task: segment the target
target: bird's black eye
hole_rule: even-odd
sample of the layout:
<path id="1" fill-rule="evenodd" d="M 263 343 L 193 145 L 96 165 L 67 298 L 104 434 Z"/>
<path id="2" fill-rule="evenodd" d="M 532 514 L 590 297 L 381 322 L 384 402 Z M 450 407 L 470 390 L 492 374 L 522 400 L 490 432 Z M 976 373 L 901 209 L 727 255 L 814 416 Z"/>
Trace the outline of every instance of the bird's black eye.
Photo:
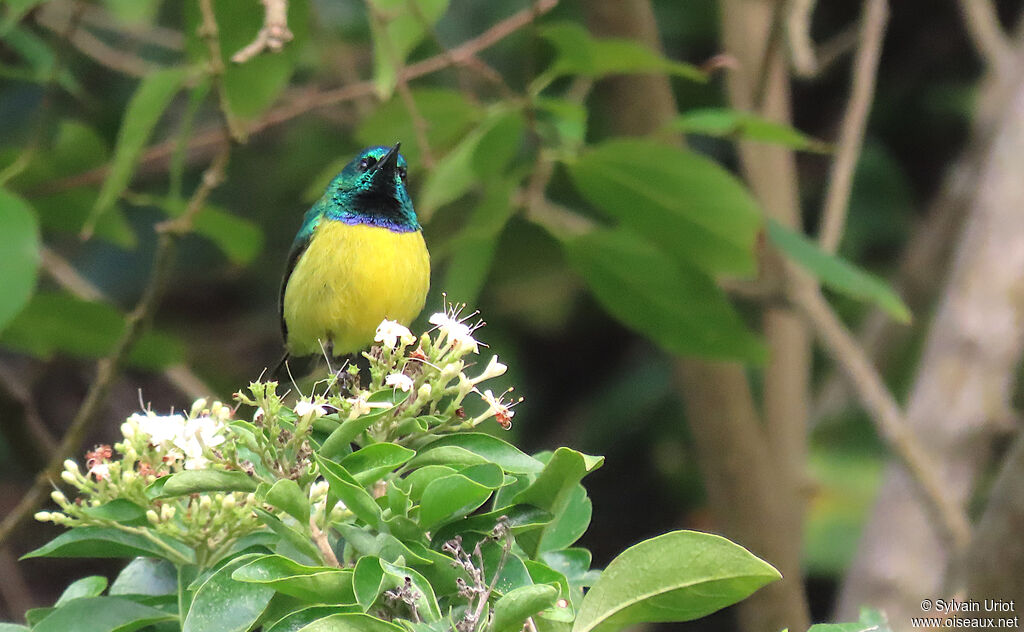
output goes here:
<path id="1" fill-rule="evenodd" d="M 359 166 L 360 171 L 366 171 L 377 163 L 377 159 L 371 156 L 368 156 L 361 159 Z"/>
<path id="2" fill-rule="evenodd" d="M 402 183 L 405 184 L 407 183 L 407 167 L 398 167 L 398 173 Z"/>

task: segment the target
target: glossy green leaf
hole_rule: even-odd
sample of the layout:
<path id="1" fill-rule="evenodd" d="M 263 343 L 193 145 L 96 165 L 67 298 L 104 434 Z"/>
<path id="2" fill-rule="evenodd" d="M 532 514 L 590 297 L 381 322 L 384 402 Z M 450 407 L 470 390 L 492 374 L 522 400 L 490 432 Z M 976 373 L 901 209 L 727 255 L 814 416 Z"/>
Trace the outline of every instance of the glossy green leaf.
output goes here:
<path id="1" fill-rule="evenodd" d="M 319 456 L 326 459 L 333 459 L 349 453 L 351 442 L 374 423 L 380 420 L 385 416 L 393 413 L 392 408 L 378 408 L 367 414 L 343 421 L 326 439 L 318 452 Z M 368 399 L 368 403 L 378 403 L 387 402 L 397 406 L 405 401 L 408 397 L 409 393 L 394 389 L 374 392 Z"/>
<path id="2" fill-rule="evenodd" d="M 458 473 L 481 485 L 493 489 L 498 489 L 506 484 L 506 477 L 501 467 L 493 463 L 485 463 L 460 469 Z"/>
<path id="3" fill-rule="evenodd" d="M 242 555 L 232 560 L 220 568 L 201 584 L 196 591 L 182 627 L 182 632 L 247 632 L 260 617 L 275 593 L 274 589 L 260 584 L 241 582 L 231 578 L 235 570 L 251 562 L 258 554 Z"/>
<path id="4" fill-rule="evenodd" d="M 419 524 L 424 530 L 430 530 L 440 523 L 465 515 L 478 508 L 490 497 L 492 490 L 460 474 L 453 474 L 433 480 L 427 485 L 420 501 Z"/>
<path id="5" fill-rule="evenodd" d="M 524 562 L 534 584 L 549 584 L 557 587 L 559 600 L 539 615 L 549 620 L 570 623 L 575 620 L 575 608 L 574 603 L 582 599 L 583 594 L 582 590 L 575 590 L 563 574 L 551 568 L 542 562 L 528 560 Z"/>
<path id="6" fill-rule="evenodd" d="M 579 548 L 570 548 L 557 551 L 548 551 L 541 554 L 540 559 L 551 568 L 565 576 L 572 586 L 591 586 L 590 580 L 591 576 L 590 565 L 592 561 L 591 553 L 587 549 Z"/>
<path id="7" fill-rule="evenodd" d="M 361 485 L 369 485 L 379 480 L 389 473 L 415 456 L 416 452 L 393 443 L 376 443 L 362 448 L 342 459 L 341 464 L 353 477 Z"/>
<path id="8" fill-rule="evenodd" d="M 500 173 L 518 150 L 524 127 L 521 111 L 499 108 L 491 111 L 478 127 L 468 134 L 447 154 L 438 160 L 434 167 L 427 175 L 417 202 L 417 212 L 427 222 L 437 209 L 462 197 L 485 178 L 493 177 Z"/>
<path id="9" fill-rule="evenodd" d="M 465 95 L 458 91 L 444 88 L 427 87 L 410 90 L 418 112 L 428 124 L 426 131 L 427 140 L 434 155 L 447 152 L 483 114 L 479 106 L 468 101 Z M 361 120 L 355 134 L 358 141 L 364 146 L 402 143 L 401 151 L 408 161 L 411 171 L 415 173 L 423 168 L 422 157 L 423 153 L 413 120 L 402 98 L 397 96 L 381 104 Z M 317 178 L 307 192 L 307 197 L 311 202 L 319 197 L 330 180 L 351 160 L 351 155 L 340 158 Z"/>
<path id="10" fill-rule="evenodd" d="M 67 632 L 71 630 L 78 632 L 131 632 L 160 622 L 175 620 L 175 616 L 158 609 L 150 607 L 122 597 L 94 597 L 75 600 L 55 610 L 32 629 L 36 632 Z"/>
<path id="11" fill-rule="evenodd" d="M 31 629 L 25 626 L 4 622 L 0 622 L 0 632 L 29 632 Z"/>
<path id="12" fill-rule="evenodd" d="M 576 542 L 586 531 L 590 523 L 592 515 L 592 504 L 583 485 L 578 485 L 572 489 L 563 510 L 551 524 L 544 529 L 539 546 L 539 551 L 550 551 L 564 549 Z"/>
<path id="13" fill-rule="evenodd" d="M 282 546 L 294 553 L 288 556 L 293 557 L 297 554 L 301 561 L 307 561 L 313 563 L 322 563 L 321 555 L 318 549 L 311 541 L 308 535 L 286 524 L 272 514 L 258 507 L 255 511 L 258 518 L 277 535 L 281 537 L 281 543 L 278 548 L 279 553 Z"/>
<path id="14" fill-rule="evenodd" d="M 427 622 L 437 621 L 441 619 L 441 612 L 434 592 L 430 584 L 420 573 L 409 567 L 397 565 L 381 560 L 380 565 L 384 571 L 386 587 L 393 590 L 404 587 L 406 579 L 410 580 L 412 590 L 415 596 L 414 602 L 418 615 Z"/>
<path id="15" fill-rule="evenodd" d="M 316 460 L 321 473 L 329 485 L 331 494 L 342 500 L 348 509 L 369 525 L 377 525 L 381 517 L 381 509 L 363 486 L 359 485 L 351 475 L 340 465 L 317 455 Z"/>
<path id="16" fill-rule="evenodd" d="M 141 535 L 125 532 L 115 527 L 101 527 L 85 526 L 66 531 L 48 543 L 24 555 L 21 559 L 40 557 L 82 557 L 115 558 L 142 556 L 165 558 L 171 554 L 179 556 L 173 561 L 192 560 L 194 555 L 191 549 L 176 541 L 160 536 L 155 536 L 164 546 L 160 545 Z"/>
<path id="17" fill-rule="evenodd" d="M 882 612 L 866 607 L 862 607 L 860 613 L 859 622 L 850 623 L 814 624 L 808 630 L 808 632 L 893 632 L 886 617 Z"/>
<path id="18" fill-rule="evenodd" d="M 705 108 L 685 112 L 674 120 L 670 127 L 676 131 L 718 137 L 735 138 L 785 146 L 794 149 L 815 152 L 826 152 L 830 149 L 827 144 L 803 133 L 786 124 L 777 122 L 755 114 L 727 108 Z"/>
<path id="19" fill-rule="evenodd" d="M 59 351 L 77 357 L 92 358 L 104 356 L 111 351 L 124 330 L 124 318 L 112 305 L 82 300 L 62 292 L 40 292 L 35 294 L 27 305 L 0 335 L 0 345 L 41 358 L 49 358 Z M 183 344 L 164 333 L 151 331 L 142 335 L 129 357 L 129 362 L 143 368 L 156 369 L 180 362 L 184 354 Z"/>
<path id="20" fill-rule="evenodd" d="M 268 491 L 266 495 L 266 502 L 289 514 L 301 524 L 308 524 L 310 512 L 309 498 L 294 480 L 288 479 L 279 479 Z"/>
<path id="21" fill-rule="evenodd" d="M 667 59 L 655 51 L 635 40 L 612 38 L 599 39 L 594 37 L 580 24 L 570 22 L 548 23 L 539 29 L 539 33 L 557 49 L 555 64 L 544 73 L 540 87 L 552 78 L 568 74 L 577 74 L 595 78 L 613 74 L 670 74 L 696 81 L 705 81 L 706 75 L 692 65 Z"/>
<path id="22" fill-rule="evenodd" d="M 491 631 L 496 632 L 516 632 L 521 630 L 526 619 L 554 605 L 558 595 L 558 589 L 549 585 L 541 584 L 520 587 L 505 594 L 495 604 Z"/>
<path id="23" fill-rule="evenodd" d="M 365 613 L 372 606 L 383 589 L 384 577 L 384 570 L 381 564 L 381 560 L 375 556 L 363 556 L 357 562 L 354 570 L 353 581 L 353 588 L 357 602 Z"/>
<path id="24" fill-rule="evenodd" d="M 336 614 L 349 614 L 362 613 L 358 606 L 349 605 L 345 606 L 325 605 L 317 605 L 298 610 L 287 615 L 265 628 L 265 632 L 296 632 L 309 624 Z"/>
<path id="25" fill-rule="evenodd" d="M 475 514 L 462 520 L 452 522 L 442 527 L 435 532 L 432 541 L 437 548 L 457 535 L 471 533 L 490 535 L 493 531 L 500 518 L 504 517 L 512 534 L 518 538 L 526 532 L 541 528 L 551 522 L 553 515 L 549 512 L 530 505 L 516 505 L 503 507 L 497 510 L 481 514 Z"/>
<path id="26" fill-rule="evenodd" d="M 330 567 L 306 566 L 279 555 L 268 555 L 259 557 L 236 569 L 230 577 L 237 581 L 261 584 L 271 587 L 281 593 L 314 603 L 351 604 L 356 603 L 352 585 L 352 571 Z"/>
<path id="27" fill-rule="evenodd" d="M 37 280 L 41 245 L 38 220 L 34 211 L 24 200 L 0 188 L 0 235 L 4 235 L 0 242 L 0 277 L 3 281 L 4 290 L 0 295 L 0 332 L 4 329 L 27 304 L 35 289 Z"/>
<path id="28" fill-rule="evenodd" d="M 156 596 L 176 593 L 177 588 L 177 572 L 175 566 L 165 560 L 159 560 L 146 557 L 137 557 L 130 562 L 118 575 L 112 584 L 109 591 L 110 595 L 149 595 Z"/>
<path id="29" fill-rule="evenodd" d="M 578 160 L 567 166 L 578 191 L 596 207 L 655 244 L 676 261 L 696 267 L 712 275 L 751 275 L 755 270 L 755 245 L 762 226 L 762 215 L 758 205 L 741 181 L 710 159 L 693 152 L 647 140 L 613 138 L 582 154 Z"/>
<path id="30" fill-rule="evenodd" d="M 327 616 L 301 628 L 299 632 L 407 632 L 402 627 L 365 614 L 353 614 L 341 613 Z"/>
<path id="31" fill-rule="evenodd" d="M 424 490 L 429 483 L 438 478 L 456 473 L 454 468 L 443 465 L 426 465 L 428 466 L 419 467 L 410 472 L 405 478 L 395 481 L 395 484 L 403 487 L 408 490 L 410 498 L 417 503 L 421 497 Z"/>
<path id="32" fill-rule="evenodd" d="M 451 445 L 446 445 L 427 450 L 420 450 L 415 458 L 409 463 L 410 467 L 419 468 L 431 465 L 440 465 L 457 468 L 480 464 L 484 464 L 489 462 L 486 458 L 459 446 Z"/>
<path id="33" fill-rule="evenodd" d="M 540 461 L 524 453 L 512 445 L 496 437 L 482 433 L 464 432 L 445 436 L 428 444 L 422 448 L 413 463 L 415 465 L 429 461 L 428 455 L 433 451 L 448 447 L 457 447 L 482 457 L 487 462 L 499 465 L 504 471 L 515 474 L 522 473 L 535 473 L 541 471 L 544 466 Z M 472 465 L 476 463 L 460 463 L 460 465 Z"/>
<path id="34" fill-rule="evenodd" d="M 409 9 L 409 0 L 370 0 L 371 9 L 377 16 L 371 20 L 374 48 L 374 77 L 378 94 L 383 99 L 390 97 L 397 83 L 398 69 L 403 66 L 409 54 L 430 33 L 429 29 L 440 19 L 447 9 L 449 0 L 416 0 L 416 10 Z"/>
<path id="35" fill-rule="evenodd" d="M 482 546 L 484 569 L 492 569 L 486 573 L 490 581 L 494 581 L 495 591 L 498 595 L 504 595 L 520 587 L 534 584 L 532 579 L 522 559 L 514 552 L 508 555 L 496 581 L 493 580 L 493 569 L 497 569 L 503 553 L 503 545 L 497 542 L 489 541 Z"/>
<path id="36" fill-rule="evenodd" d="M 100 596 L 107 587 L 108 581 L 106 577 L 102 576 L 89 576 L 77 580 L 68 585 L 55 603 L 55 607 L 60 607 L 75 599 Z"/>
<path id="37" fill-rule="evenodd" d="M 649 622 L 686 621 L 701 617 L 744 599 L 759 588 L 781 577 L 775 569 L 743 548 L 719 536 L 689 531 L 675 531 L 642 542 L 624 551 L 611 562 L 584 598 L 573 628 L 573 632 L 613 632 L 637 623 Z"/>
<path id="38" fill-rule="evenodd" d="M 768 235 L 774 244 L 789 257 L 817 278 L 822 284 L 839 293 L 856 299 L 874 303 L 897 321 L 903 323 L 909 323 L 912 319 L 910 310 L 895 292 L 885 282 L 838 257 L 825 252 L 805 236 L 791 230 L 774 220 L 769 219 L 767 226 Z"/>
<path id="39" fill-rule="evenodd" d="M 161 497 L 170 497 L 187 495 L 197 493 L 222 491 L 227 492 L 235 491 L 248 492 L 254 492 L 257 487 L 257 481 L 244 472 L 206 469 L 208 470 L 188 470 L 176 473 L 170 476 L 163 485 Z"/>
<path id="40" fill-rule="evenodd" d="M 632 329 L 650 338 L 670 352 L 719 359 L 739 360 L 756 363 L 763 362 L 766 352 L 758 337 L 747 328 L 721 290 L 712 279 L 696 269 L 682 266 L 636 235 L 620 230 L 596 230 L 563 244 L 571 264 L 583 277 L 599 302 L 613 316 Z"/>
<path id="41" fill-rule="evenodd" d="M 110 209 L 128 186 L 142 151 L 158 121 L 184 83 L 188 72 L 180 68 L 171 68 L 152 72 L 142 79 L 135 93 L 127 105 L 121 124 L 110 170 L 88 220 L 83 228 L 84 234 L 91 234 L 98 219 Z"/>
<path id="42" fill-rule="evenodd" d="M 364 528 L 348 524 L 339 524 L 335 527 L 340 531 L 346 542 L 360 556 L 371 556 L 378 557 L 385 561 L 395 562 L 400 558 L 411 564 L 427 564 L 430 560 L 409 548 L 415 543 L 409 541 L 408 546 L 390 533 L 380 533 L 374 534 Z"/>
<path id="43" fill-rule="evenodd" d="M 125 524 L 143 524 L 146 520 L 145 516 L 146 508 L 122 498 L 117 498 L 98 506 L 83 507 L 83 513 L 92 518 L 112 521 Z"/>

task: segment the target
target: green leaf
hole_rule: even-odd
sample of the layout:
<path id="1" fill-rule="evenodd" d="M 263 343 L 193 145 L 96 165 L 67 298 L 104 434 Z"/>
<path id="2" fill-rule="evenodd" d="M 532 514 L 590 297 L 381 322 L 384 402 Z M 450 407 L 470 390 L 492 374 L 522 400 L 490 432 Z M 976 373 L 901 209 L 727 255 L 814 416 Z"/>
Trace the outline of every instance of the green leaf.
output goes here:
<path id="1" fill-rule="evenodd" d="M 505 180 L 489 180 L 485 186 L 483 198 L 470 214 L 463 230 L 449 246 L 452 253 L 441 285 L 449 295 L 471 305 L 476 303 L 492 265 L 497 250 L 499 237 L 514 210 L 513 182 Z"/>
<path id="2" fill-rule="evenodd" d="M 381 408 L 361 416 L 343 421 L 326 439 L 318 452 L 319 456 L 329 460 L 349 452 L 351 442 L 371 425 L 385 416 L 394 412 L 393 408 Z M 395 407 L 402 403 L 408 398 L 409 394 L 396 389 L 375 392 L 366 400 L 371 403 L 391 402 Z"/>
<path id="3" fill-rule="evenodd" d="M 473 465 L 489 463 L 486 458 L 459 446 L 448 445 L 434 448 L 426 451 L 420 450 L 415 458 L 409 463 L 409 467 L 418 468 L 433 465 L 441 465 L 454 468 L 460 468 Z"/>
<path id="4" fill-rule="evenodd" d="M 71 583 L 63 592 L 56 602 L 55 607 L 60 607 L 75 599 L 100 596 L 107 587 L 108 581 L 106 577 L 100 576 L 91 576 L 82 578 Z"/>
<path id="5" fill-rule="evenodd" d="M 590 523 L 592 515 L 592 504 L 583 485 L 577 485 L 570 493 L 564 509 L 548 527 L 543 532 L 539 546 L 539 551 L 552 551 L 567 548 L 577 541 L 586 531 Z"/>
<path id="6" fill-rule="evenodd" d="M 462 468 L 458 473 L 479 484 L 494 490 L 506 485 L 506 477 L 501 467 L 493 463 L 486 463 Z"/>
<path id="7" fill-rule="evenodd" d="M 248 492 L 255 492 L 258 483 L 246 473 L 234 471 L 209 470 L 191 470 L 179 472 L 172 475 L 165 481 L 160 497 L 170 497 L 187 495 L 206 492 L 231 492 L 235 491 Z"/>
<path id="8" fill-rule="evenodd" d="M 637 623 L 683 621 L 699 618 L 744 599 L 760 587 L 781 577 L 776 570 L 741 547 L 719 536 L 689 531 L 676 531 L 641 542 L 629 548 L 613 560 L 584 598 L 573 626 L 573 632 L 613 632 Z"/>
<path id="9" fill-rule="evenodd" d="M 231 577 L 237 581 L 264 584 L 282 593 L 313 603 L 356 604 L 352 584 L 353 571 L 329 567 L 313 566 L 306 566 L 279 555 L 267 555 L 255 559 L 234 571 Z"/>
<path id="10" fill-rule="evenodd" d="M 479 106 L 469 102 L 464 94 L 455 90 L 431 87 L 411 90 L 413 100 L 419 113 L 427 123 L 426 138 L 433 153 L 446 152 L 451 146 L 462 138 L 468 128 L 483 116 Z M 403 154 L 406 158 L 412 171 L 421 169 L 423 152 L 414 122 L 403 100 L 396 96 L 390 100 L 381 104 L 361 120 L 355 134 L 357 140 L 363 145 L 385 145 L 401 141 Z M 307 191 L 307 199 L 311 201 L 320 197 L 330 180 L 351 160 L 351 155 L 340 158 L 317 178 Z"/>
<path id="11" fill-rule="evenodd" d="M 308 497 L 294 480 L 288 479 L 279 479 L 266 494 L 266 502 L 289 514 L 304 526 L 309 522 L 310 507 Z"/>
<path id="12" fill-rule="evenodd" d="M 29 632 L 31 629 L 25 626 L 4 622 L 0 622 L 0 632 Z"/>
<path id="13" fill-rule="evenodd" d="M 146 520 L 146 508 L 136 504 L 123 498 L 117 498 L 97 507 L 83 507 L 82 512 L 92 518 L 117 522 L 125 524 L 144 524 Z"/>
<path id="14" fill-rule="evenodd" d="M 37 280 L 41 245 L 38 221 L 35 213 L 29 205 L 18 197 L 0 188 L 0 235 L 4 235 L 0 242 L 0 277 L 3 281 L 4 290 L 0 295 L 0 332 L 4 329 L 26 305 L 35 290 Z"/>
<path id="15" fill-rule="evenodd" d="M 129 599 L 117 597 L 94 597 L 75 600 L 55 610 L 32 629 L 36 632 L 66 632 L 70 630 L 77 632 L 131 632 L 160 622 L 176 620 L 175 616 L 158 609 L 143 605 Z"/>
<path id="16" fill-rule="evenodd" d="M 882 612 L 866 607 L 862 607 L 860 611 L 859 621 L 854 623 L 818 624 L 812 625 L 807 632 L 893 632 L 886 617 Z"/>
<path id="17" fill-rule="evenodd" d="M 45 359 L 51 357 L 58 351 L 77 357 L 92 358 L 108 355 L 123 332 L 125 325 L 123 316 L 112 305 L 83 300 L 62 292 L 41 292 L 34 295 L 29 303 L 0 335 L 0 344 L 8 348 Z M 129 363 L 143 368 L 156 369 L 180 362 L 184 355 L 183 344 L 164 333 L 151 331 L 142 335 L 129 357 Z"/>
<path id="18" fill-rule="evenodd" d="M 347 606 L 318 605 L 305 608 L 291 613 L 283 617 L 265 629 L 265 632 L 296 632 L 309 624 L 335 614 L 353 614 L 362 612 L 358 606 L 346 605 Z"/>
<path id="19" fill-rule="evenodd" d="M 242 218 L 214 205 L 207 204 L 196 215 L 193 221 L 193 227 L 196 233 L 212 240 L 232 263 L 241 265 L 250 264 L 262 250 L 264 237 L 262 229 L 250 220 Z"/>
<path id="20" fill-rule="evenodd" d="M 515 505 L 501 508 L 497 510 L 481 514 L 477 514 L 445 525 L 435 532 L 431 541 L 438 547 L 459 534 L 474 533 L 488 535 L 492 533 L 500 518 L 505 517 L 512 534 L 519 538 L 523 533 L 537 529 L 551 522 L 553 517 L 551 513 L 530 505 Z"/>
<path id="21" fill-rule="evenodd" d="M 385 582 L 392 589 L 404 587 L 406 579 L 410 580 L 411 587 L 415 595 L 414 603 L 418 613 L 426 622 L 440 621 L 442 615 L 434 592 L 430 584 L 420 573 L 409 567 L 397 565 L 381 560 L 380 564 L 386 576 Z"/>
<path id="22" fill-rule="evenodd" d="M 363 486 L 359 485 L 347 470 L 338 464 L 316 455 L 316 461 L 322 474 L 329 485 L 331 494 L 342 500 L 347 508 L 366 523 L 375 526 L 379 524 L 381 517 L 381 509 Z M 328 505 L 333 507 L 329 497 Z"/>
<path id="23" fill-rule="evenodd" d="M 550 585 L 543 584 L 520 587 L 505 594 L 495 604 L 491 631 L 496 632 L 514 632 L 521 630 L 526 619 L 554 605 L 559 593 L 558 589 Z"/>
<path id="24" fill-rule="evenodd" d="M 690 64 L 669 60 L 635 40 L 614 38 L 598 39 L 592 37 L 583 26 L 572 22 L 546 23 L 538 32 L 557 49 L 556 62 L 535 82 L 532 92 L 539 92 L 551 79 L 568 74 L 576 74 L 596 78 L 612 74 L 670 74 L 696 81 L 706 81 L 706 74 Z"/>
<path id="25" fill-rule="evenodd" d="M 354 570 L 353 581 L 353 589 L 358 603 L 365 613 L 372 606 L 383 589 L 384 571 L 379 558 L 374 556 L 363 556 L 357 562 Z"/>
<path id="26" fill-rule="evenodd" d="M 713 161 L 693 152 L 647 140 L 613 138 L 582 154 L 577 161 L 568 165 L 570 175 L 578 191 L 596 207 L 657 245 L 676 261 L 696 267 L 711 275 L 749 276 L 756 270 L 755 247 L 762 223 L 762 214 L 756 201 L 738 179 Z"/>
<path id="27" fill-rule="evenodd" d="M 128 186 L 144 147 L 158 121 L 186 80 L 187 70 L 180 68 L 171 68 L 152 72 L 144 77 L 128 104 L 121 124 L 110 170 L 83 230 L 84 234 L 91 235 L 99 218 L 111 208 Z"/>
<path id="28" fill-rule="evenodd" d="M 300 532 L 284 523 L 274 515 L 260 508 L 256 508 L 255 512 L 258 518 L 277 535 L 281 537 L 282 541 L 301 557 L 305 557 L 309 562 L 322 563 L 321 555 L 318 549 L 313 544 L 306 533 Z M 305 523 L 301 526 L 305 528 Z"/>
<path id="29" fill-rule="evenodd" d="M 492 178 L 504 170 L 508 163 L 518 150 L 524 128 L 521 111 L 499 107 L 492 110 L 476 129 L 467 135 L 447 154 L 441 158 L 427 175 L 417 202 L 418 214 L 427 222 L 437 209 L 460 198 L 471 190 L 473 186 L 487 178 Z"/>
<path id="30" fill-rule="evenodd" d="M 767 231 L 771 240 L 778 248 L 802 267 L 816 277 L 822 284 L 839 293 L 856 299 L 873 303 L 900 323 L 910 323 L 912 319 L 911 312 L 896 293 L 883 281 L 840 258 L 823 251 L 813 242 L 805 236 L 796 232 L 769 218 L 767 225 Z"/>
<path id="31" fill-rule="evenodd" d="M 593 457 L 561 446 L 557 449 L 533 483 L 515 496 L 514 502 L 536 506 L 558 517 L 565 512 L 576 493 L 576 488 L 583 477 L 603 465 L 604 457 Z M 541 552 L 541 541 L 559 522 L 555 522 L 536 532 L 520 535 L 516 540 L 533 559 Z M 557 533 L 552 537 L 554 542 L 566 539 L 566 534 Z M 579 517 L 573 516 L 570 520 L 579 521 Z"/>
<path id="32" fill-rule="evenodd" d="M 377 443 L 362 448 L 342 459 L 341 463 L 359 484 L 364 486 L 372 484 L 412 458 L 417 452 L 392 443 Z"/>
<path id="33" fill-rule="evenodd" d="M 318 620 L 302 628 L 298 632 L 407 632 L 402 627 L 365 614 L 333 614 Z"/>
<path id="34" fill-rule="evenodd" d="M 466 515 L 484 504 L 491 494 L 492 490 L 460 474 L 452 474 L 431 481 L 426 487 L 420 500 L 419 525 L 425 530 L 431 530 L 440 523 Z"/>
<path id="35" fill-rule="evenodd" d="M 530 560 L 524 562 L 534 584 L 550 584 L 557 587 L 560 600 L 539 615 L 549 620 L 570 623 L 576 618 L 574 603 L 582 599 L 583 593 L 581 589 L 574 589 L 564 575 L 541 562 Z"/>
<path id="36" fill-rule="evenodd" d="M 402 487 L 408 491 L 410 499 L 414 502 L 418 502 L 422 496 L 422 494 L 428 484 L 434 480 L 441 477 L 456 473 L 456 469 L 443 465 L 429 465 L 415 469 L 404 478 L 394 481 L 393 484 Z"/>
<path id="37" fill-rule="evenodd" d="M 378 95 L 384 100 L 390 97 L 397 83 L 398 68 L 403 66 L 409 54 L 429 34 L 429 30 L 441 17 L 447 9 L 449 0 L 414 0 L 418 9 L 410 10 L 409 0 L 370 0 L 371 8 L 379 18 L 371 20 L 374 48 L 374 77 Z"/>
<path id="38" fill-rule="evenodd" d="M 501 439 L 482 433 L 466 432 L 448 435 L 432 442 L 423 447 L 412 463 L 414 466 L 431 460 L 427 455 L 436 450 L 448 447 L 458 447 L 483 458 L 483 462 L 493 463 L 499 466 L 506 472 L 514 474 L 540 472 L 544 466 L 541 462 Z M 459 465 L 473 465 L 476 463 L 459 463 Z"/>
<path id="39" fill-rule="evenodd" d="M 794 149 L 822 153 L 830 151 L 828 144 L 804 134 L 788 125 L 774 121 L 752 113 L 726 108 L 705 108 L 685 112 L 672 122 L 670 129 L 677 131 L 717 137 L 737 138 L 785 146 Z"/>
<path id="40" fill-rule="evenodd" d="M 177 588 L 177 572 L 175 566 L 165 560 L 158 560 L 146 557 L 137 557 L 128 564 L 120 573 L 114 581 L 110 588 L 109 595 L 151 595 L 156 596 L 176 593 Z"/>
<path id="41" fill-rule="evenodd" d="M 48 543 L 24 555 L 21 559 L 41 557 L 64 557 L 69 558 L 80 557 L 117 558 L 143 556 L 166 558 L 173 552 L 179 557 L 171 561 L 194 560 L 194 554 L 192 550 L 179 542 L 159 535 L 153 536 L 167 548 L 141 535 L 125 532 L 115 527 L 101 527 L 83 526 L 67 531 Z"/>
<path id="42" fill-rule="evenodd" d="M 263 585 L 237 581 L 231 578 L 235 570 L 247 564 L 260 555 L 250 554 L 236 558 L 223 566 L 202 583 L 196 591 L 182 628 L 182 632 L 247 632 L 260 617 L 275 593 L 274 589 Z"/>
<path id="43" fill-rule="evenodd" d="M 693 268 L 681 266 L 641 238 L 622 230 L 595 230 L 563 244 L 570 263 L 583 277 L 599 302 L 609 313 L 631 329 L 649 337 L 670 352 L 719 359 L 738 360 L 757 363 L 763 362 L 766 352 L 758 337 L 747 328 L 721 290 L 710 277 Z"/>

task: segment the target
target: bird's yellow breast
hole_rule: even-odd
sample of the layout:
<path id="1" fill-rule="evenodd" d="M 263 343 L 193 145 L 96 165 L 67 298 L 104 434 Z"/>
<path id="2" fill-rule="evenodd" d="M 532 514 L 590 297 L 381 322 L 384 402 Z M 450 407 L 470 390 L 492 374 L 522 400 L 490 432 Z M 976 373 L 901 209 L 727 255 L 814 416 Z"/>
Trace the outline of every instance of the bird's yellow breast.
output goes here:
<path id="1" fill-rule="evenodd" d="M 324 220 L 317 226 L 307 249 L 300 257 L 287 283 L 283 301 L 283 314 L 287 328 L 287 346 L 290 353 L 297 355 L 321 354 L 320 340 L 326 347 L 329 340 L 336 355 L 355 352 L 370 344 L 381 321 L 387 318 L 408 325 L 422 310 L 429 284 L 430 267 L 428 254 L 421 231 L 398 233 L 386 228 Z"/>

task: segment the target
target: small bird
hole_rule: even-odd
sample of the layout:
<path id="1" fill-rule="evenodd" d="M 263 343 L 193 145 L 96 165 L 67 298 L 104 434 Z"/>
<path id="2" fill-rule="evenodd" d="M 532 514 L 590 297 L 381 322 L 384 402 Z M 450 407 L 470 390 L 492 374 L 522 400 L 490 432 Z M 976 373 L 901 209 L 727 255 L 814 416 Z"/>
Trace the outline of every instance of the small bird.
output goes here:
<path id="1" fill-rule="evenodd" d="M 291 357 L 315 354 L 344 355 L 359 351 L 372 343 L 377 326 L 386 318 L 407 325 L 421 312 L 429 286 L 430 262 L 422 232 L 407 187 L 407 164 L 396 143 L 393 147 L 375 146 L 363 150 L 331 181 L 322 197 L 309 209 L 291 248 L 280 292 L 280 319 L 286 350 L 278 369 Z"/>

